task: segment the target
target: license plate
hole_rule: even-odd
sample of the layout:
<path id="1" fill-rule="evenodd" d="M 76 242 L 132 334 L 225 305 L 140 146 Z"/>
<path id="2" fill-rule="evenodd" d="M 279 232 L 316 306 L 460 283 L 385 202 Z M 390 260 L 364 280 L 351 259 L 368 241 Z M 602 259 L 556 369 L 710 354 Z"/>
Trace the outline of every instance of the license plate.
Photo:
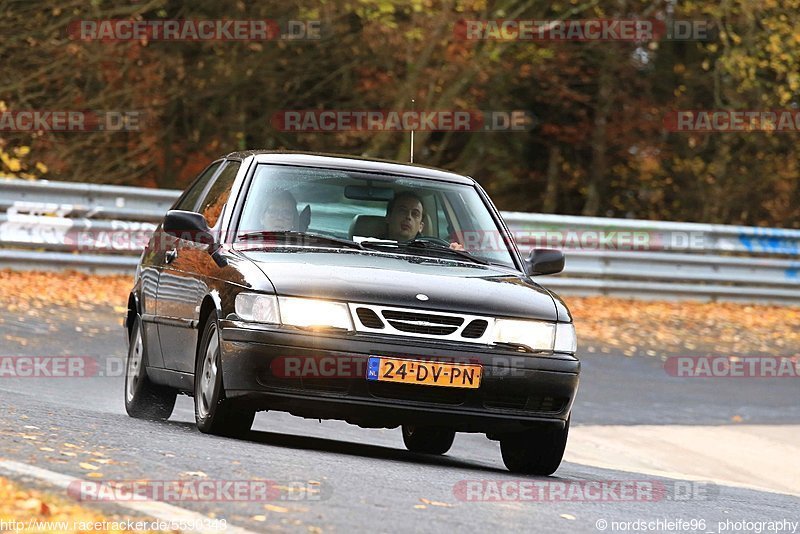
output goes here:
<path id="1" fill-rule="evenodd" d="M 398 382 L 403 383 L 462 388 L 479 388 L 482 374 L 482 367 L 477 364 L 455 364 L 425 361 L 376 357 L 369 357 L 367 371 L 367 379 L 373 381 Z"/>

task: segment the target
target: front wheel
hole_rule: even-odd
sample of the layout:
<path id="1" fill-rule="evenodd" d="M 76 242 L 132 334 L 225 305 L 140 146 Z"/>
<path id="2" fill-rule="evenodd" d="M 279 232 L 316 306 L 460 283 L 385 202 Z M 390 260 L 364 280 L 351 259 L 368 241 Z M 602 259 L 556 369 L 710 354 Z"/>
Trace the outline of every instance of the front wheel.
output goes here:
<path id="1" fill-rule="evenodd" d="M 171 416 L 176 401 L 177 393 L 175 389 L 153 383 L 146 374 L 146 347 L 142 335 L 141 319 L 137 317 L 131 330 L 129 348 L 127 359 L 125 381 L 125 405 L 126 411 L 131 417 L 149 420 L 166 420 Z"/>
<path id="2" fill-rule="evenodd" d="M 566 446 L 569 428 L 569 418 L 565 424 L 564 428 L 553 428 L 530 430 L 506 436 L 500 440 L 502 457 L 505 465 L 510 471 L 515 473 L 548 476 L 555 472 L 561 463 Z"/>
<path id="3" fill-rule="evenodd" d="M 194 385 L 194 398 L 196 425 L 200 432 L 231 437 L 240 437 L 246 434 L 251 428 L 255 415 L 255 411 L 238 407 L 229 399 L 225 397 L 221 364 L 221 355 L 216 314 L 212 314 L 207 320 L 203 333 L 197 356 Z"/>
<path id="4" fill-rule="evenodd" d="M 455 435 L 455 431 L 446 428 L 438 427 L 421 427 L 410 425 L 403 425 L 402 428 L 403 439 L 406 447 L 409 451 L 419 453 L 440 455 L 446 453 L 451 447 L 453 443 Z"/>

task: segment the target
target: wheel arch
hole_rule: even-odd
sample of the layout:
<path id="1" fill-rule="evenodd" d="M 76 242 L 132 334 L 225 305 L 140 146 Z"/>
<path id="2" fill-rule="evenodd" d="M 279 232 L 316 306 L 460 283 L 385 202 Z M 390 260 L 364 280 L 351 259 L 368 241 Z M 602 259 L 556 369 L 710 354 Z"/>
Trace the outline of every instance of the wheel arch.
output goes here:
<path id="1" fill-rule="evenodd" d="M 131 292 L 128 297 L 127 310 L 124 322 L 125 328 L 128 334 L 128 339 L 130 337 L 135 320 L 141 313 L 141 308 L 138 296 L 135 292 Z"/>
<path id="2" fill-rule="evenodd" d="M 222 314 L 222 304 L 218 292 L 213 291 L 206 294 L 201 303 L 197 326 L 198 330 L 202 330 L 210 314 L 215 310 L 218 314 Z"/>
<path id="3" fill-rule="evenodd" d="M 195 350 L 195 357 L 196 359 L 202 342 L 203 332 L 207 321 L 212 312 L 216 311 L 219 316 L 222 312 L 222 304 L 218 292 L 212 291 L 203 298 L 200 308 L 197 326 L 198 333 L 197 338 L 197 344 Z"/>

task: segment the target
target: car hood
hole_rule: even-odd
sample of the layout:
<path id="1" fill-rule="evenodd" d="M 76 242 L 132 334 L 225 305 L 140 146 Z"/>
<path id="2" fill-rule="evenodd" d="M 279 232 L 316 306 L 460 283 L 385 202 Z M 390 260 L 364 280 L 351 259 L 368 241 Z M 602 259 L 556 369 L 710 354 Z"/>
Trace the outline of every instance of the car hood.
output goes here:
<path id="1" fill-rule="evenodd" d="M 550 294 L 521 273 L 500 267 L 471 264 L 443 259 L 354 251 L 344 249 L 312 251 L 299 249 L 295 251 L 239 251 L 260 268 L 269 279 L 279 295 L 321 298 L 361 303 L 467 313 L 481 315 L 528 318 L 554 321 L 557 317 L 556 303 Z M 427 301 L 416 297 L 421 294 L 427 296 Z"/>

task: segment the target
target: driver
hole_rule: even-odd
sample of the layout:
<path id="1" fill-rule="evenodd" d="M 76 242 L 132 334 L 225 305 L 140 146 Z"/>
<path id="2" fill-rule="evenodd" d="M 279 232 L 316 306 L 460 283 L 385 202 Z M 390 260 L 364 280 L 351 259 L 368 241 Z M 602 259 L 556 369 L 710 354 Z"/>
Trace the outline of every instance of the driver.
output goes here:
<path id="1" fill-rule="evenodd" d="M 398 242 L 412 240 L 420 236 L 425 227 L 423 219 L 424 209 L 421 198 L 415 193 L 411 191 L 403 191 L 396 194 L 387 206 L 386 222 L 387 226 L 387 238 Z M 463 246 L 457 242 L 450 243 L 450 248 L 456 250 L 464 250 Z"/>
<path id="2" fill-rule="evenodd" d="M 411 240 L 420 235 L 424 228 L 423 215 L 423 206 L 421 198 L 416 194 L 410 191 L 405 191 L 397 194 L 389 202 L 387 206 L 386 220 L 387 228 L 387 238 L 396 241 L 406 241 Z"/>

